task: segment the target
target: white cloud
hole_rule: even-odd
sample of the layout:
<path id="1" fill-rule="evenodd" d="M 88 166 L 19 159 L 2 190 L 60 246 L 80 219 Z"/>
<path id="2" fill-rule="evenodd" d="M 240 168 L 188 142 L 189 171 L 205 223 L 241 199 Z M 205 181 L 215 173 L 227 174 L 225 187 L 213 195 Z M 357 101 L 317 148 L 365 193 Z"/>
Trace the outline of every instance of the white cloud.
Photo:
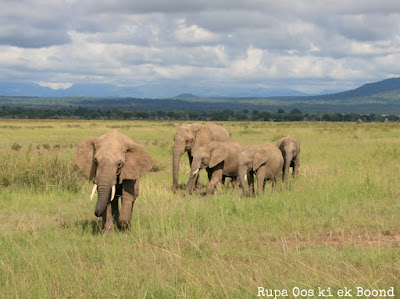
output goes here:
<path id="1" fill-rule="evenodd" d="M 51 2 L 39 0 L 28 0 L 14 1 L 4 0 L 0 4 L 0 80 L 6 81 L 21 80 L 42 83 L 54 88 L 60 83 L 96 82 L 135 85 L 139 82 L 155 82 L 166 79 L 186 82 L 188 86 L 198 81 L 225 84 L 247 84 L 253 86 L 270 81 L 276 86 L 290 87 L 289 83 L 304 90 L 318 89 L 322 90 L 334 85 L 357 84 L 399 75 L 400 31 L 400 2 L 396 0 L 375 0 L 366 2 L 341 0 L 333 1 L 303 0 L 296 1 L 222 0 L 154 1 L 140 0 L 136 1 L 120 0 L 116 1 L 96 0 L 79 1 L 71 0 L 59 0 Z"/>
<path id="2" fill-rule="evenodd" d="M 245 58 L 236 60 L 232 64 L 232 68 L 234 75 L 238 77 L 247 76 L 253 76 L 260 72 L 264 72 L 263 62 L 262 64 L 263 54 L 263 50 L 254 48 L 249 46 L 246 53 L 247 54 Z"/>
<path id="3" fill-rule="evenodd" d="M 73 86 L 73 83 L 69 83 L 53 82 L 38 82 L 38 84 L 44 87 L 48 87 L 55 90 L 63 89 L 67 89 Z"/>
<path id="4" fill-rule="evenodd" d="M 187 26 L 185 20 L 179 20 L 179 24 L 177 29 L 175 32 L 175 36 L 177 40 L 181 43 L 208 43 L 213 42 L 218 40 L 218 36 L 209 31 L 199 27 L 199 26 L 195 25 Z"/>

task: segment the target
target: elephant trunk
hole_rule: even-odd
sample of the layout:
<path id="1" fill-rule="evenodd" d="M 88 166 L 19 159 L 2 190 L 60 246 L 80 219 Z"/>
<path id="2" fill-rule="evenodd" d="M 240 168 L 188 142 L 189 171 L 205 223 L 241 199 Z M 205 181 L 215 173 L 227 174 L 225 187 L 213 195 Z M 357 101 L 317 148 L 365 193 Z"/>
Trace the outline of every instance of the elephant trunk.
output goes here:
<path id="1" fill-rule="evenodd" d="M 175 146 L 173 152 L 173 190 L 176 190 L 178 185 L 179 174 L 179 170 L 180 158 L 184 152 L 184 149 L 178 148 L 180 147 Z"/>
<path id="2" fill-rule="evenodd" d="M 95 216 L 97 217 L 101 217 L 105 211 L 110 200 L 112 200 L 111 196 L 112 196 L 113 191 L 112 193 L 113 188 L 115 190 L 112 186 L 104 185 L 99 185 L 97 190 L 98 192 L 98 198 L 95 210 Z"/>
<path id="3" fill-rule="evenodd" d="M 248 196 L 250 195 L 249 185 L 248 182 L 249 178 L 248 175 L 248 171 L 246 170 L 239 170 L 239 176 L 240 184 L 242 188 L 243 192 L 243 195 L 247 197 Z"/>
<path id="4" fill-rule="evenodd" d="M 195 184 L 197 181 L 199 174 L 199 168 L 195 169 L 192 169 L 190 173 L 190 177 L 188 182 L 187 187 L 186 189 L 189 194 L 192 194 Z"/>
<path id="5" fill-rule="evenodd" d="M 290 167 L 292 160 L 292 159 L 291 155 L 286 155 L 285 160 L 284 158 L 283 171 L 283 179 L 284 181 L 288 179 L 289 177 Z"/>

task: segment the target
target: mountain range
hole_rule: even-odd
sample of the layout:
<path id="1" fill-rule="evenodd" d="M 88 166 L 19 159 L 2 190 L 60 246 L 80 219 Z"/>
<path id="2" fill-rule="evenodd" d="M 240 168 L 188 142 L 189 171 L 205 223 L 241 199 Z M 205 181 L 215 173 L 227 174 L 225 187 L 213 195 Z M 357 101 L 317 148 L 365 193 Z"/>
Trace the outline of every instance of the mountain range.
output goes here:
<path id="1" fill-rule="evenodd" d="M 122 87 L 104 84 L 100 85 L 94 85 L 75 84 L 69 88 L 56 90 L 31 83 L 0 83 L 0 105 L 8 107 L 53 107 L 57 106 L 84 107 L 95 109 L 103 107 L 108 109 L 121 108 L 128 110 L 153 111 L 221 111 L 227 109 L 239 111 L 244 110 L 263 110 L 276 111 L 280 109 L 287 111 L 294 109 L 299 109 L 303 112 L 376 113 L 387 114 L 400 114 L 400 78 L 390 78 L 378 82 L 368 83 L 352 90 L 322 95 L 305 95 L 292 90 L 269 90 L 261 89 L 245 90 L 239 88 L 231 90 L 232 96 L 217 96 L 221 94 L 225 94 L 226 90 L 208 89 L 208 94 L 218 94 L 214 96 L 204 96 L 201 88 L 184 88 L 178 84 L 169 87 L 170 96 L 150 97 L 144 96 L 151 87 L 155 90 L 162 87 L 157 85 L 137 87 Z"/>
<path id="2" fill-rule="evenodd" d="M 200 97 L 243 97 L 247 96 L 258 97 L 285 96 L 305 96 L 306 94 L 292 89 L 266 88 L 223 87 L 219 86 L 190 86 L 177 82 L 170 82 L 149 84 L 137 86 L 121 86 L 109 84 L 74 84 L 70 87 L 65 89 L 54 89 L 34 83 L 0 82 L 0 96 L 49 97 L 72 97 L 119 98 L 129 97 L 146 98 L 169 98 L 181 95 L 196 95 Z"/>

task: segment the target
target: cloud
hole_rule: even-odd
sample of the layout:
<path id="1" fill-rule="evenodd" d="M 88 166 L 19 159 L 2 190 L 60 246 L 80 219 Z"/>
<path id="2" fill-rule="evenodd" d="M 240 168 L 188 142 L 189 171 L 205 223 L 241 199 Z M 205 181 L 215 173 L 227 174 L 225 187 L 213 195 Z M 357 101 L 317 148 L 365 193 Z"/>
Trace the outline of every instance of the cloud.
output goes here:
<path id="1" fill-rule="evenodd" d="M 107 83 L 131 85 L 168 80 L 182 81 L 188 85 L 201 81 L 205 86 L 208 82 L 223 84 L 254 86 L 258 84 L 317 91 L 340 85 L 354 87 L 361 83 L 398 75 L 400 46 L 400 2 L 393 0 L 370 1 L 363 3 L 356 1 L 283 0 L 279 1 L 265 0 L 206 0 L 172 1 L 156 0 L 119 1 L 93 0 L 80 1 L 74 0 L 26 0 L 16 1 L 4 0 L 0 5 L 0 80 L 43 82 L 49 87 L 63 86 L 62 83 Z"/>
<path id="2" fill-rule="evenodd" d="M 25 48 L 37 48 L 65 44 L 70 41 L 67 31 L 67 23 L 65 14 L 68 14 L 68 9 L 64 6 L 63 1 L 56 0 L 49 3 L 44 1 L 6 1 L 1 1 L 0 8 L 0 44 L 20 47 Z"/>
<path id="3" fill-rule="evenodd" d="M 186 43 L 208 43 L 213 42 L 218 40 L 218 36 L 215 34 L 196 25 L 187 26 L 185 23 L 185 20 L 180 20 L 178 21 L 179 25 L 174 34 L 178 42 L 185 44 Z"/>
<path id="4" fill-rule="evenodd" d="M 69 83 L 51 82 L 38 82 L 38 84 L 44 87 L 48 87 L 55 90 L 63 89 L 67 89 L 73 86 L 73 83 Z"/>

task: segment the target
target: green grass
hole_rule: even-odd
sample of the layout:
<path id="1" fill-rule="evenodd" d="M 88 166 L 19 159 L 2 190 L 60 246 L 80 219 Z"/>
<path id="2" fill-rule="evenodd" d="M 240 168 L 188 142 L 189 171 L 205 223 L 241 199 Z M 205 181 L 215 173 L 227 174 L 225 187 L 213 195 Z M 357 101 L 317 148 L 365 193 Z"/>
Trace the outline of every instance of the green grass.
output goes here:
<path id="1" fill-rule="evenodd" d="M 291 298 L 293 287 L 316 290 L 330 287 L 333 293 L 345 287 L 352 289 L 355 298 L 356 287 L 375 289 L 395 288 L 395 295 L 399 297 L 400 257 L 400 179 L 400 125 L 388 123 L 376 124 L 288 123 L 223 123 L 234 139 L 246 145 L 274 142 L 282 136 L 291 134 L 302 141 L 300 177 L 280 185 L 272 194 L 269 184 L 264 195 L 253 198 L 243 198 L 239 190 L 221 189 L 213 196 L 198 194 L 187 196 L 182 189 L 172 194 L 171 158 L 172 138 L 180 122 L 56 121 L 1 121 L 0 128 L 0 297 L 5 298 L 139 298 L 233 298 L 256 297 L 259 286 L 278 290 L 287 289 Z M 99 234 L 99 220 L 94 217 L 94 203 L 89 200 L 91 185 L 74 166 L 73 153 L 77 144 L 87 136 L 98 136 L 115 127 L 147 148 L 155 161 L 156 168 L 141 180 L 140 194 L 134 208 L 131 231 L 104 235 Z M 180 185 L 186 184 L 187 158 L 181 157 Z M 17 151 L 12 149 L 13 143 L 21 146 Z"/>

